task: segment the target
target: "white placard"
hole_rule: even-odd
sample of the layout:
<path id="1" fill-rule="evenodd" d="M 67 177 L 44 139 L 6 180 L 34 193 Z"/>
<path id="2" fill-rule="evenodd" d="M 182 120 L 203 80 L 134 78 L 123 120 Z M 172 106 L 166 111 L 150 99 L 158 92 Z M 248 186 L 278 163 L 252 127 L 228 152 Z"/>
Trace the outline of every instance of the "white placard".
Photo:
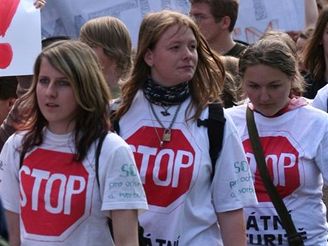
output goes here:
<path id="1" fill-rule="evenodd" d="M 292 31 L 301 31 L 304 27 L 304 0 L 240 0 L 240 4 L 238 17 L 234 32 L 234 39 L 242 40 L 248 43 L 254 43 L 265 31 L 269 30 Z"/>
<path id="2" fill-rule="evenodd" d="M 188 13 L 189 7 L 189 0 L 91 0 L 48 0 L 47 4 L 41 12 L 42 18 L 42 35 L 45 37 L 63 35 L 74 37 L 78 37 L 80 28 L 87 20 L 101 16 L 114 16 L 122 20 L 128 28 L 134 45 L 137 43 L 137 38 L 140 24 L 142 19 L 145 14 L 151 11 L 157 11 L 163 9 L 172 9 L 180 11 L 184 13 Z"/>
<path id="3" fill-rule="evenodd" d="M 48 0 L 45 8 L 41 11 L 42 19 L 42 35 L 45 37 L 63 35 L 74 37 L 78 37 L 80 28 L 88 19 L 106 15 L 118 17 L 127 25 L 132 39 L 133 45 L 136 46 L 138 33 L 141 20 L 146 13 L 163 9 L 173 9 L 188 14 L 190 6 L 189 0 L 91 0 Z M 240 40 L 252 43 L 258 39 L 266 30 L 271 29 L 286 31 L 291 30 L 302 30 L 304 26 L 304 0 L 240 0 L 239 14 L 234 33 L 234 38 Z"/>
<path id="4" fill-rule="evenodd" d="M 5 43 L 10 45 L 12 50 L 12 58 L 7 67 L 0 68 L 0 76 L 21 75 L 25 75 L 32 74 L 35 59 L 41 50 L 41 30 L 40 11 L 36 10 L 33 4 L 33 0 L 19 0 L 17 9 L 7 30 L 3 36 L 0 36 L 0 45 Z M 7 4 L 12 4 L 12 0 L 1 0 Z M 4 17 L 0 15 L 0 21 L 4 21 Z M 0 59 L 0 64 L 2 59 L 7 58 L 2 56 Z"/>

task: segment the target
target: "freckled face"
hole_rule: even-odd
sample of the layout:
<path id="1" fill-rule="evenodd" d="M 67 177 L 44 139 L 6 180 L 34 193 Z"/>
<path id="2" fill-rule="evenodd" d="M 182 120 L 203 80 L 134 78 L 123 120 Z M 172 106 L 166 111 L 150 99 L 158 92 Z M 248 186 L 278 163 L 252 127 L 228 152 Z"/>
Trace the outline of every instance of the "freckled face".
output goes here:
<path id="1" fill-rule="evenodd" d="M 192 30 L 187 27 L 180 27 L 176 25 L 167 29 L 160 38 L 153 49 L 147 51 L 144 57 L 145 62 L 150 66 L 152 78 L 158 83 L 164 86 L 173 86 L 188 81 L 193 78 L 198 63 L 197 42 Z"/>
<path id="2" fill-rule="evenodd" d="M 52 66 L 46 58 L 42 58 L 38 80 L 36 88 L 37 101 L 41 112 L 48 122 L 48 128 L 54 133 L 60 134 L 64 134 L 70 132 L 74 129 L 75 124 L 74 119 L 78 106 L 71 84 L 64 74 L 61 73 L 56 69 Z"/>
<path id="3" fill-rule="evenodd" d="M 263 64 L 259 64 L 248 67 L 245 72 L 243 78 L 243 86 L 246 94 L 252 103 L 255 109 L 265 116 L 271 116 L 275 114 L 284 107 L 285 107 L 289 100 L 290 100 L 289 95 L 291 90 L 292 80 L 284 73 L 280 70 Z"/>

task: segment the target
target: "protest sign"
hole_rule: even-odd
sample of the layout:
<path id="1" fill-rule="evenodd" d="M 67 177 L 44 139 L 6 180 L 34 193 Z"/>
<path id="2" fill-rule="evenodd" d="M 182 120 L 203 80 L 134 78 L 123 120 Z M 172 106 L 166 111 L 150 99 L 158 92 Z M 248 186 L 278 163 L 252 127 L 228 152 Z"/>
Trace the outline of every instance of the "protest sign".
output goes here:
<path id="1" fill-rule="evenodd" d="M 0 76 L 23 75 L 32 74 L 34 60 L 41 50 L 41 23 L 39 10 L 36 10 L 33 4 L 33 0 L 0 0 Z"/>

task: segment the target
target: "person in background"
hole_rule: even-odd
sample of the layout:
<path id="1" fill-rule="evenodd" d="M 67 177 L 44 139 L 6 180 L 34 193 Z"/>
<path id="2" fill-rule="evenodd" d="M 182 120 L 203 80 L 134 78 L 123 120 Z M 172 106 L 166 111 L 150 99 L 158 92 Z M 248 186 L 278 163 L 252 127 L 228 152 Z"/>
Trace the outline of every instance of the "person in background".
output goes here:
<path id="1" fill-rule="evenodd" d="M 233 120 L 239 132 L 252 174 L 259 205 L 244 208 L 248 239 L 248 245 L 288 245 L 285 231 L 263 183 L 258 169 L 246 124 L 246 113 L 247 107 L 253 112 L 260 142 L 263 150 L 269 175 L 280 196 L 284 202 L 298 232 L 304 238 L 304 245 L 327 245 L 328 235 L 328 225 L 326 219 L 326 209 L 322 200 L 322 193 L 323 179 L 326 184 L 328 180 L 328 169 L 327 165 L 328 157 L 328 115 L 310 106 L 305 98 L 296 96 L 294 92 L 300 92 L 305 85 L 299 72 L 296 58 L 286 43 L 276 39 L 263 39 L 248 48 L 240 59 L 239 64 L 239 71 L 242 81 L 244 92 L 249 99 L 249 103 L 228 109 L 227 113 Z"/>
<path id="2" fill-rule="evenodd" d="M 120 93 L 120 84 L 129 76 L 132 63 L 132 44 L 128 29 L 122 21 L 115 17 L 109 16 L 105 16 L 92 19 L 88 21 L 81 27 L 79 39 L 93 48 L 100 60 L 105 77 L 113 95 L 113 99 L 119 97 Z"/>
<path id="3" fill-rule="evenodd" d="M 9 76 L 7 77 L 0 77 L 0 125 L 4 121 L 17 98 L 16 90 L 17 88 L 17 80 L 15 76 Z"/>
<path id="4" fill-rule="evenodd" d="M 116 245 L 138 245 L 137 220 L 137 211 L 147 209 L 147 203 L 142 185 L 130 147 L 117 135 L 109 131 L 109 116 L 108 102 L 110 98 L 110 92 L 96 55 L 90 47 L 79 41 L 65 41 L 57 41 L 44 49 L 35 61 L 33 82 L 28 92 L 23 95 L 18 105 L 21 122 L 16 131 L 7 141 L 0 154 L 0 162 L 2 166 L 0 173 L 0 192 L 7 219 L 10 243 L 11 246 L 22 245 L 114 245 L 107 223 L 108 216 L 112 219 L 113 233 Z M 97 157 L 96 150 L 101 138 L 103 138 L 102 149 Z M 95 160 L 99 159 L 99 171 L 95 169 Z M 98 173 L 99 179 L 95 180 Z"/>
<path id="5" fill-rule="evenodd" d="M 247 46 L 243 43 L 234 41 L 232 36 L 234 27 L 238 16 L 239 0 L 189 0 L 191 7 L 189 15 L 194 18 L 204 36 L 212 49 L 216 51 L 218 54 L 223 55 L 238 57 L 240 56 L 242 52 Z"/>
<path id="6" fill-rule="evenodd" d="M 307 72 L 305 67 L 303 63 L 304 57 L 303 59 L 303 54 L 304 48 L 309 39 L 312 35 L 314 30 L 314 27 L 310 27 L 303 31 L 301 32 L 298 37 L 296 41 L 296 47 L 298 56 L 299 60 L 298 58 L 299 64 L 298 62 L 299 68 L 299 69 L 302 75 L 305 76 Z"/>
<path id="7" fill-rule="evenodd" d="M 328 31 L 327 33 L 328 27 L 328 7 L 325 7 L 320 14 L 312 35 L 308 40 L 304 48 L 303 53 L 303 63 L 307 73 L 304 77 L 308 85 L 304 94 L 305 97 L 312 99 L 316 96 L 318 90 L 325 86 L 328 80 Z"/>
<path id="8" fill-rule="evenodd" d="M 17 88 L 17 80 L 15 76 L 8 76 L 6 77 L 0 77 L 0 125 L 4 121 L 17 98 L 16 90 Z M 0 238 L 3 240 L 7 241 L 8 239 L 8 234 L 5 216 L 4 214 L 1 199 L 0 202 Z M 2 242 L 0 240 L 0 246 Z"/>
<path id="9" fill-rule="evenodd" d="M 243 99 L 242 91 L 241 88 L 240 83 L 240 79 L 238 73 L 238 63 L 239 59 L 235 57 L 231 56 L 220 56 L 220 58 L 224 66 L 225 70 L 225 77 L 222 95 L 223 104 L 224 108 L 228 108 L 237 105 L 237 103 Z"/>
<path id="10" fill-rule="evenodd" d="M 323 110 L 324 112 L 328 112 L 328 85 L 326 85 L 318 91 L 315 97 L 312 102 L 312 106 L 319 109 Z"/>
<path id="11" fill-rule="evenodd" d="M 224 78 L 224 70 L 223 65 L 216 53 L 211 51 L 192 18 L 177 12 L 165 10 L 159 12 L 150 13 L 145 16 L 140 27 L 136 57 L 131 77 L 122 87 L 122 98 L 114 119 L 119 125 L 119 133 L 132 148 L 146 193 L 150 210 L 139 216 L 139 223 L 144 229 L 144 234 L 153 245 L 159 242 L 168 245 L 213 245 L 240 246 L 246 243 L 245 224 L 243 220 L 243 207 L 256 203 L 252 183 L 249 179 L 250 175 L 240 141 L 235 128 L 229 117 L 226 117 L 222 148 L 213 169 L 210 157 L 207 127 L 197 126 L 198 119 L 208 119 L 208 103 L 219 100 Z"/>

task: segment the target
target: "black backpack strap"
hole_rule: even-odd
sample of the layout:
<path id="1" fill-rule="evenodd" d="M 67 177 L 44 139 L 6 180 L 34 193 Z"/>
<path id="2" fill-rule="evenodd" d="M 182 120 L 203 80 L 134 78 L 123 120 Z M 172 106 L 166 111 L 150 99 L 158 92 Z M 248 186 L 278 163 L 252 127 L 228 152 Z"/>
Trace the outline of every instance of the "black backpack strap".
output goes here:
<path id="1" fill-rule="evenodd" d="M 95 171 L 97 184 L 99 189 L 100 189 L 99 169 L 99 159 L 102 147 L 104 140 L 107 135 L 107 131 L 106 134 L 102 134 L 99 138 L 95 154 Z M 113 231 L 112 222 L 110 218 L 107 218 L 107 223 L 111 234 L 114 241 L 114 236 Z"/>
<path id="2" fill-rule="evenodd" d="M 103 143 L 104 140 L 107 135 L 107 131 L 106 133 L 102 134 L 99 138 L 97 146 L 95 153 L 95 168 L 96 180 L 99 188 L 100 188 L 99 173 L 99 158 L 101 151 Z"/>
<path id="3" fill-rule="evenodd" d="M 120 131 L 119 120 L 115 120 L 117 119 L 113 120 L 112 125 L 113 123 L 113 129 L 115 132 L 115 133 L 119 135 Z"/>
<path id="4" fill-rule="evenodd" d="M 207 106 L 209 107 L 209 112 L 208 119 L 202 120 L 198 119 L 197 121 L 197 125 L 200 126 L 204 126 L 208 128 L 209 148 L 209 152 L 211 160 L 213 173 L 212 171 L 211 178 L 213 179 L 215 171 L 215 169 L 216 161 L 220 152 L 222 148 L 224 129 L 224 127 L 226 119 L 224 118 L 224 114 L 222 106 L 218 103 L 214 102 L 216 103 L 211 103 Z"/>
<path id="5" fill-rule="evenodd" d="M 101 152 L 102 146 L 104 140 L 107 135 L 107 131 L 106 134 L 101 135 L 98 141 L 95 154 L 95 168 L 97 184 L 99 189 L 100 189 L 99 170 L 99 157 Z M 150 240 L 148 239 L 143 236 L 144 232 L 143 226 L 142 228 L 138 222 L 138 235 L 139 245 L 142 246 L 150 245 L 148 241 Z M 107 218 L 107 223 L 112 237 L 114 242 L 114 236 L 113 231 L 112 220 L 109 218 Z M 117 120 L 117 124 L 118 126 L 118 122 Z"/>
<path id="6" fill-rule="evenodd" d="M 110 104 L 110 117 L 112 125 L 112 130 L 119 135 L 120 131 L 119 122 L 119 120 L 115 118 L 115 113 L 117 110 L 121 102 L 121 98 L 116 98 L 118 99 L 114 99 Z"/>

